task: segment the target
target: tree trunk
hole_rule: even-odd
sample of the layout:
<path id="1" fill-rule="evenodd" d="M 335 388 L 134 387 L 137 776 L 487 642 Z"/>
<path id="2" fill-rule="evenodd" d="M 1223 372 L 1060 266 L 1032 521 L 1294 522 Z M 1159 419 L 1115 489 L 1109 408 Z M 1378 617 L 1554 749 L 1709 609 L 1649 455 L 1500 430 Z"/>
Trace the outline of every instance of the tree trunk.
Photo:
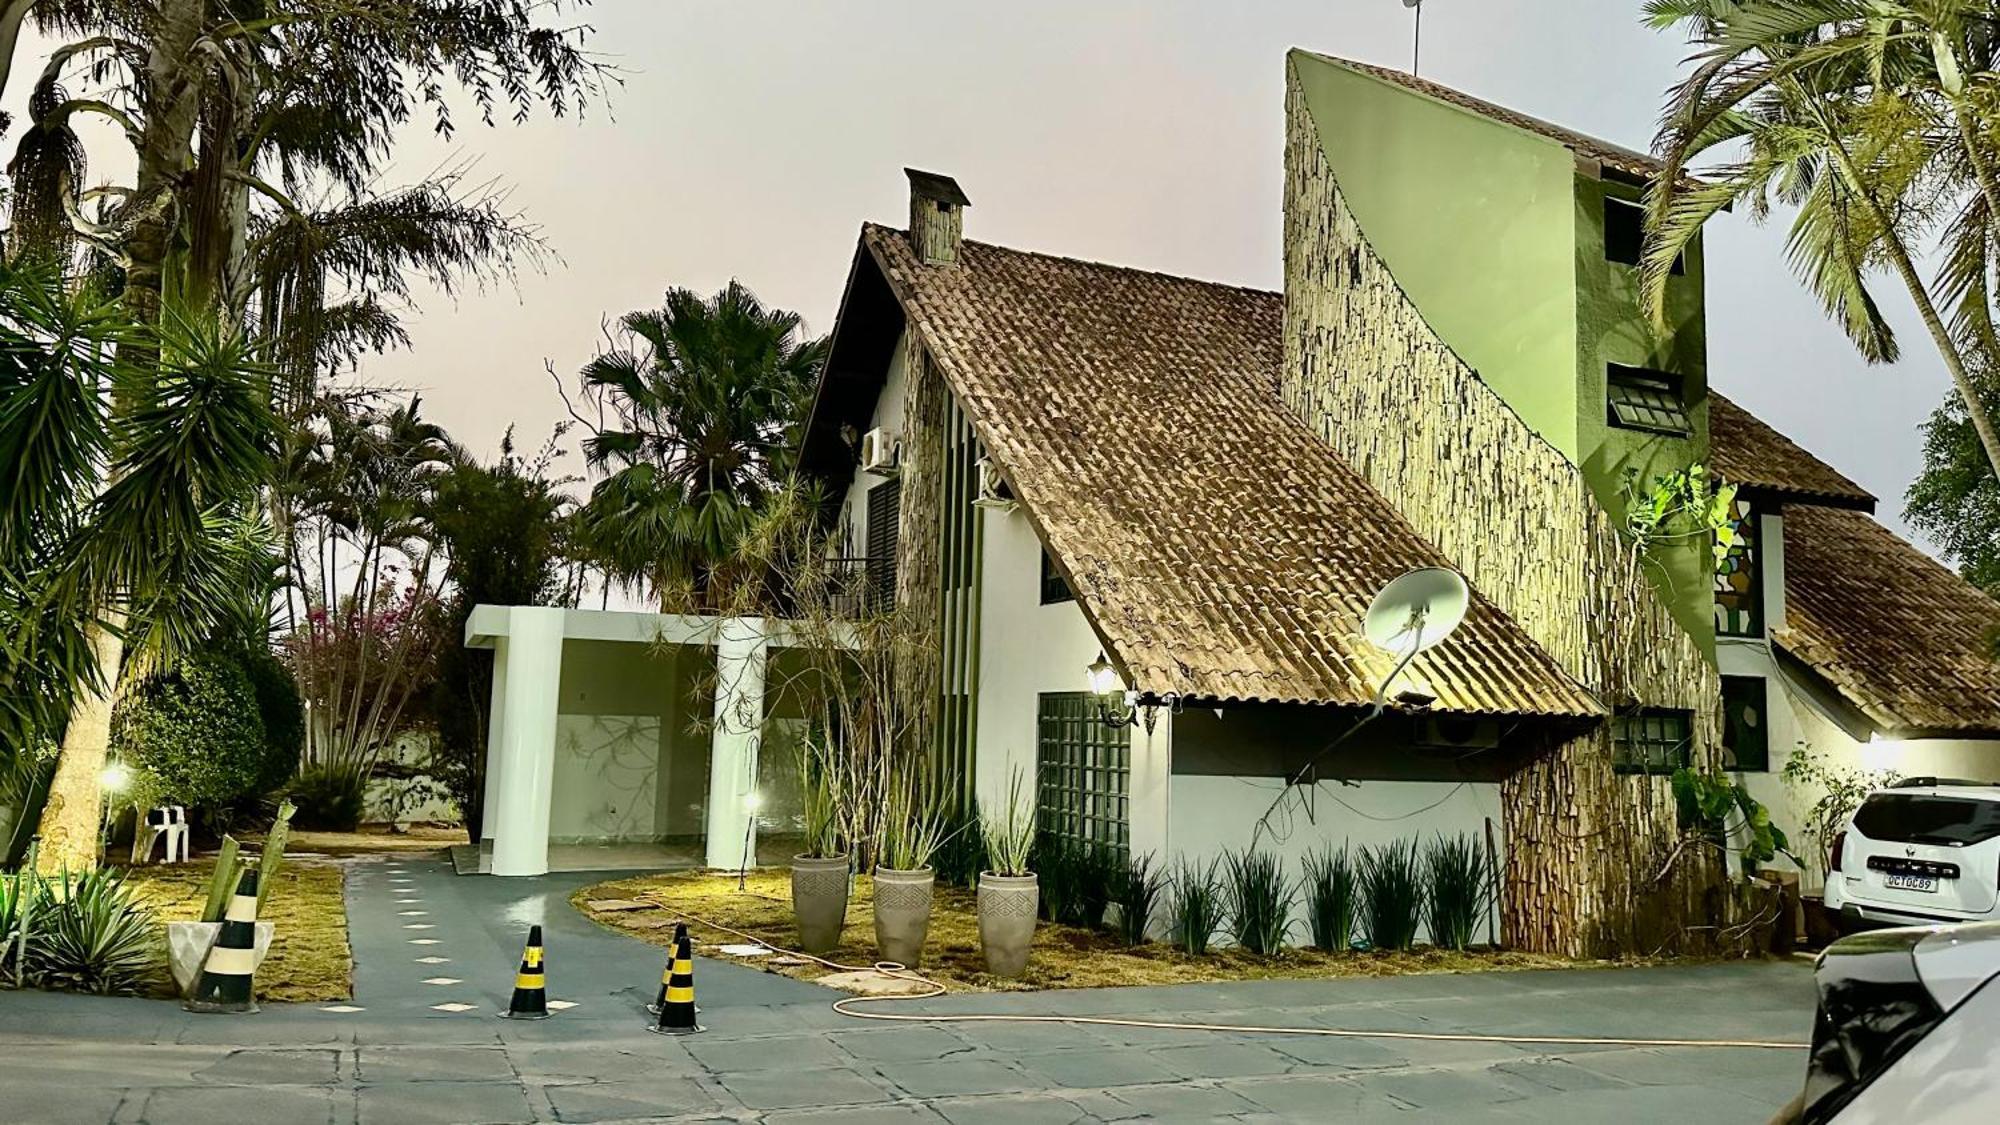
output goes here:
<path id="1" fill-rule="evenodd" d="M 0 5 L 0 94 L 4 92 L 11 73 L 11 66 L 25 19 L 34 5 L 35 0 L 5 0 L 4 5 Z"/>
<path id="2" fill-rule="evenodd" d="M 93 869 L 97 864 L 100 828 L 103 816 L 101 779 L 108 753 L 111 721 L 123 653 L 122 639 L 115 630 L 122 620 L 112 622 L 113 628 L 93 624 L 90 631 L 94 657 L 103 678 L 99 689 L 81 692 L 74 703 L 40 823 L 41 850 L 37 869 L 46 874 Z"/>
<path id="3" fill-rule="evenodd" d="M 137 322 L 155 324 L 162 308 L 166 262 L 182 208 L 177 205 L 193 163 L 193 142 L 210 59 L 192 50 L 201 32 L 204 0 L 163 0 L 145 69 L 144 131 L 138 144 L 135 192 L 130 204 L 141 217 L 132 227 L 124 248 L 127 258 L 125 305 Z M 155 206 L 163 198 L 173 200 L 175 205 Z"/>

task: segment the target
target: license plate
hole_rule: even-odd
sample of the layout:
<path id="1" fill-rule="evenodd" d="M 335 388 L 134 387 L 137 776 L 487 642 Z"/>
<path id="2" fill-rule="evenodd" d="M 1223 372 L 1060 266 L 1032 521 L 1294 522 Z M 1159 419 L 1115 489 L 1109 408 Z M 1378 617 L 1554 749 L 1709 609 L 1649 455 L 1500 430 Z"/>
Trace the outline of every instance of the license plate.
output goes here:
<path id="1" fill-rule="evenodd" d="M 1899 889 L 1923 892 L 1935 892 L 1937 888 L 1937 880 L 1935 876 L 1900 874 L 1892 874 L 1885 875 L 1885 886 L 1890 889 Z"/>

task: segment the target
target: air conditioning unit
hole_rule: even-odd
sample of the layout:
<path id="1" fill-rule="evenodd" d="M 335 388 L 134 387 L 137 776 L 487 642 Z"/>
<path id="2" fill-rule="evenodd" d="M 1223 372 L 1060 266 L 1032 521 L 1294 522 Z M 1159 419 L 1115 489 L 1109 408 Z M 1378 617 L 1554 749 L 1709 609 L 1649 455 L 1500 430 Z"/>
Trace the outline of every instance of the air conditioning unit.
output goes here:
<path id="1" fill-rule="evenodd" d="M 1500 727 L 1496 720 L 1479 718 L 1446 716 L 1426 716 L 1422 720 L 1417 733 L 1417 742 L 1420 747 L 1470 752 L 1494 749 L 1500 744 Z"/>
<path id="2" fill-rule="evenodd" d="M 1016 507 L 1017 501 L 1009 485 L 989 457 L 980 457 L 976 462 L 978 493 L 973 503 L 978 507 L 1009 511 Z"/>
<path id="3" fill-rule="evenodd" d="M 861 470 L 879 474 L 892 474 L 898 469 L 900 446 L 894 431 L 879 427 L 868 431 L 862 436 L 860 450 Z"/>

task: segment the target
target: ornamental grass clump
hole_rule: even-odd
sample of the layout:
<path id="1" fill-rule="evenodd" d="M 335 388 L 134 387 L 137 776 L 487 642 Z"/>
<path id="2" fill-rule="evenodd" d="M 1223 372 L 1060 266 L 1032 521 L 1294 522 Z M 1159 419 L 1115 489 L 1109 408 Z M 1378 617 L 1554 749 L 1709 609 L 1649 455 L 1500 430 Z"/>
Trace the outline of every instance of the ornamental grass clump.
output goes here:
<path id="1" fill-rule="evenodd" d="M 1462 951 L 1470 946 L 1481 918 L 1491 900 L 1491 881 L 1477 841 L 1470 833 L 1448 838 L 1441 834 L 1424 849 L 1423 862 L 1426 897 L 1425 919 L 1432 945 Z"/>
<path id="2" fill-rule="evenodd" d="M 1173 878 L 1174 900 L 1171 910 L 1171 939 L 1183 952 L 1195 956 L 1206 955 L 1212 938 L 1221 925 L 1223 910 L 1223 890 L 1218 877 L 1218 862 L 1212 861 L 1205 869 L 1184 862 Z"/>
<path id="3" fill-rule="evenodd" d="M 1132 945 L 1144 944 L 1150 923 L 1168 882 L 1166 872 L 1154 869 L 1152 856 L 1131 857 L 1124 865 L 1119 884 L 1113 897 L 1120 910 L 1119 930 L 1125 941 Z"/>
<path id="4" fill-rule="evenodd" d="M 1308 854 L 1304 859 L 1306 913 L 1313 945 L 1320 949 L 1335 952 L 1349 950 L 1355 925 L 1359 893 L 1358 876 L 1355 863 L 1345 845 L 1337 849 L 1329 846 L 1321 852 Z"/>
<path id="5" fill-rule="evenodd" d="M 984 825 L 976 802 L 968 802 L 948 814 L 943 821 L 943 835 L 933 860 L 938 880 L 948 885 L 972 888 L 977 886 L 979 875 L 990 868 Z"/>
<path id="6" fill-rule="evenodd" d="M 1047 833 L 1037 833 L 1029 863 L 1037 874 L 1040 888 L 1040 908 L 1042 917 L 1051 922 L 1070 923 L 1082 913 L 1079 903 L 1082 859 L 1080 847 L 1067 838 Z"/>
<path id="7" fill-rule="evenodd" d="M 1000 876 L 1023 877 L 1036 872 L 1033 866 L 1036 839 L 1032 798 L 1023 794 L 1019 773 L 1015 775 L 1004 810 L 984 817 L 980 827 L 981 847 L 984 869 Z"/>
<path id="8" fill-rule="evenodd" d="M 1070 923 L 1093 929 L 1104 929 L 1106 912 L 1125 879 L 1125 859 L 1122 850 L 1101 843 L 1083 845 L 1079 852 L 1075 901 L 1076 915 Z"/>
<path id="9" fill-rule="evenodd" d="M 1370 945 L 1377 949 L 1392 950 L 1408 949 L 1413 945 L 1424 900 L 1424 875 L 1415 840 L 1405 840 L 1363 850 L 1359 867 L 1359 883 L 1361 899 L 1361 927 Z"/>
<path id="10" fill-rule="evenodd" d="M 1252 953 L 1264 956 L 1274 955 L 1282 949 L 1288 928 L 1290 911 L 1297 895 L 1285 876 L 1279 859 L 1274 854 L 1248 850 L 1240 853 L 1226 853 L 1229 890 L 1229 930 L 1237 944 Z"/>
<path id="11" fill-rule="evenodd" d="M 106 995 L 146 992 L 158 973 L 161 949 L 157 920 L 126 884 L 122 871 L 97 868 L 73 875 L 66 868 L 55 880 L 32 879 L 24 904 L 33 918 L 22 953 L 25 979 L 41 987 Z"/>

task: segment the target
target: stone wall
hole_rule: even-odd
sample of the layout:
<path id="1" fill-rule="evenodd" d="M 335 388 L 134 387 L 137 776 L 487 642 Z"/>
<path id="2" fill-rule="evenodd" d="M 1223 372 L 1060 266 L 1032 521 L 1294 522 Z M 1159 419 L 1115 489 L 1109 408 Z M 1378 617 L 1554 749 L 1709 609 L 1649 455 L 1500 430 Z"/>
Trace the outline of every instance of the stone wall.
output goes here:
<path id="1" fill-rule="evenodd" d="M 1645 705 L 1693 711 L 1696 764 L 1713 764 L 1720 742 L 1719 686 L 1714 669 L 1653 592 L 1578 468 L 1538 435 L 1439 338 L 1378 257 L 1342 197 L 1295 76 L 1288 81 L 1285 210 L 1285 355 L 1282 378 L 1285 401 L 1455 563 L 1476 589 L 1515 619 L 1568 673 L 1614 708 Z M 1503 785 L 1508 842 L 1504 894 L 1507 940 L 1523 947 L 1582 955 L 1676 946 L 1687 932 L 1686 918 L 1713 898 L 1719 862 L 1668 863 L 1677 833 L 1666 779 L 1618 775 L 1611 769 L 1608 727 L 1560 740 Z"/>

